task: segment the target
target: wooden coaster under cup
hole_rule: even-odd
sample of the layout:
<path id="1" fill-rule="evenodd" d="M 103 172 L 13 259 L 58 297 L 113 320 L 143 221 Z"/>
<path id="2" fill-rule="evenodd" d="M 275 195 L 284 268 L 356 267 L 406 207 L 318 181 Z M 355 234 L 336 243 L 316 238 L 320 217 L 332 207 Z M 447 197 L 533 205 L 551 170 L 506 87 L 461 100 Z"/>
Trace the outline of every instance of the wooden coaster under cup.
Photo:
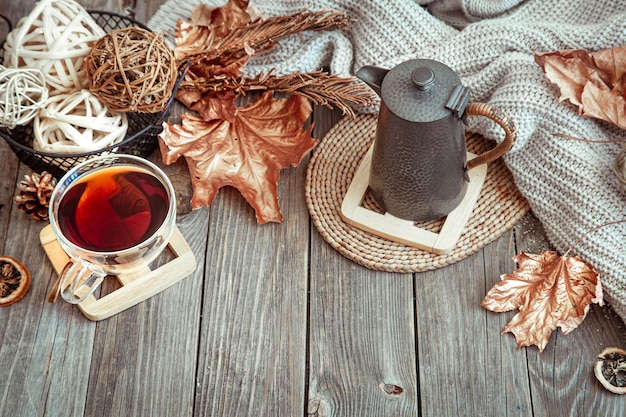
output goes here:
<path id="1" fill-rule="evenodd" d="M 185 278 L 195 270 L 197 265 L 194 254 L 178 228 L 174 227 L 168 246 L 176 257 L 152 271 L 147 265 L 144 269 L 132 274 L 122 274 L 116 276 L 122 287 L 98 299 L 92 294 L 77 306 L 89 320 L 97 321 L 108 318 L 153 296 Z M 70 258 L 61 247 L 53 233 L 51 225 L 47 225 L 40 233 L 40 241 L 57 274 L 60 274 Z"/>
<path id="2" fill-rule="evenodd" d="M 454 248 L 462 234 L 476 204 L 487 175 L 487 164 L 479 165 L 468 172 L 470 179 L 466 194 L 458 207 L 447 215 L 441 230 L 437 233 L 416 226 L 414 222 L 396 217 L 388 213 L 381 214 L 363 207 L 362 202 L 368 190 L 369 174 L 373 149 L 373 144 L 363 158 L 344 197 L 341 207 L 341 217 L 346 223 L 381 237 L 429 252 L 441 255 L 450 253 Z M 477 155 L 467 152 L 468 160 Z"/>

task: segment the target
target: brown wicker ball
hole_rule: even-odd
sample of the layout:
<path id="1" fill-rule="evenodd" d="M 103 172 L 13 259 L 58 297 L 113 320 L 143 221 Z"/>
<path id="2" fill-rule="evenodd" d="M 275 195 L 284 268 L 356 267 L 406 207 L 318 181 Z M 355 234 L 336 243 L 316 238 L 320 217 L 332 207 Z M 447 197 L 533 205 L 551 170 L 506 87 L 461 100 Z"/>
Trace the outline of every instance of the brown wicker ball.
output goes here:
<path id="1" fill-rule="evenodd" d="M 162 35 L 137 27 L 131 27 L 112 31 L 98 40 L 93 46 L 84 63 L 90 91 L 101 99 L 110 109 L 122 112 L 156 113 L 163 110 L 171 96 L 176 79 L 176 65 L 174 56 Z"/>

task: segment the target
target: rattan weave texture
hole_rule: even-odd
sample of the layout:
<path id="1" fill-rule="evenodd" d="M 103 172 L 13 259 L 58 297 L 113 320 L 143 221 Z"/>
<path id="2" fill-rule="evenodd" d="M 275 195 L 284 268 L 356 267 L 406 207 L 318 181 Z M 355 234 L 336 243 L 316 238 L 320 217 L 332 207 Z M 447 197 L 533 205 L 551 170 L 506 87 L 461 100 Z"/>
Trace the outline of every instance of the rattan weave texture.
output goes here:
<path id="1" fill-rule="evenodd" d="M 376 236 L 345 223 L 340 214 L 341 204 L 360 162 L 374 140 L 377 116 L 360 114 L 355 119 L 345 118 L 333 127 L 314 150 L 307 168 L 305 192 L 307 206 L 315 226 L 326 242 L 347 258 L 369 269 L 405 273 L 427 271 L 455 263 L 473 254 L 511 229 L 516 222 L 530 210 L 528 203 L 516 188 L 511 175 L 502 159 L 489 164 L 487 176 L 476 206 L 456 247 L 448 255 L 438 255 L 417 249 Z M 467 134 L 468 152 L 481 153 L 495 145 L 478 134 Z M 436 233 L 441 227 L 443 220 L 418 223 L 418 226 Z M 372 210 L 381 211 L 369 194 L 364 199 L 363 206 Z"/>

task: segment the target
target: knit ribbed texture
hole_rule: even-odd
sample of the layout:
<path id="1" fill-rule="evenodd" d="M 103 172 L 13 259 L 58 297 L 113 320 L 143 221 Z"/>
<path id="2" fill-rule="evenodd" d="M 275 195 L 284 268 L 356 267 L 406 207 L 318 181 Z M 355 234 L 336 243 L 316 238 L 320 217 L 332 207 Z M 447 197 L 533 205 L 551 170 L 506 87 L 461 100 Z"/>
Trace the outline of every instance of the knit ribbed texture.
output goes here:
<path id="1" fill-rule="evenodd" d="M 518 126 L 518 140 L 512 151 L 504 157 L 518 187 L 543 225 L 550 241 L 559 252 L 563 253 L 591 228 L 626 217 L 626 196 L 611 168 L 622 144 L 594 144 L 556 137 L 554 132 L 596 140 L 614 139 L 626 136 L 622 130 L 607 123 L 579 116 L 576 108 L 567 102 L 559 103 L 559 90 L 547 81 L 544 73 L 534 60 L 534 53 L 572 48 L 593 51 L 626 44 L 626 0 L 500 0 L 422 0 L 418 2 L 403 0 L 261 0 L 252 3 L 266 16 L 283 15 L 305 9 L 326 8 L 345 12 L 355 20 L 346 31 L 306 33 L 283 41 L 273 51 L 257 56 L 247 67 L 248 74 L 254 74 L 275 68 L 279 74 L 329 67 L 334 74 L 354 74 L 362 65 L 376 65 L 390 68 L 408 59 L 427 58 L 441 61 L 457 72 L 465 85 L 472 90 L 472 100 L 485 102 L 504 110 Z M 626 285 L 625 258 L 626 226 L 619 225 L 603 228 L 587 236 L 573 251 L 595 267 L 603 283 L 606 300 L 626 322 Z M 178 18 L 187 19 L 192 6 L 201 0 L 169 0 L 148 23 L 151 28 L 172 35 Z M 501 129 L 488 119 L 475 117 L 468 120 L 468 129 L 497 141 L 504 139 Z M 220 5 L 218 0 L 202 0 L 207 4 Z"/>

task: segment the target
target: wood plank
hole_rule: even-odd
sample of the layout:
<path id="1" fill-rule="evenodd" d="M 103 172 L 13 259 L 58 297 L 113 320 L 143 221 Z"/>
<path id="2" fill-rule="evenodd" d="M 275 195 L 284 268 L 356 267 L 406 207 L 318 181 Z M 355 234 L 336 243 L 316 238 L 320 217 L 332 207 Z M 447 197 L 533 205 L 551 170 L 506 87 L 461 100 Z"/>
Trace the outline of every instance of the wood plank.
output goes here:
<path id="1" fill-rule="evenodd" d="M 416 275 L 417 328 L 419 355 L 420 394 L 423 414 L 429 416 L 484 416 L 532 415 L 524 352 L 516 351 L 514 340 L 499 336 L 504 317 L 488 313 L 479 305 L 485 294 L 499 275 L 496 271 L 513 263 L 502 260 L 511 259 L 514 248 L 512 237 L 510 232 L 462 262 Z"/>
<path id="2" fill-rule="evenodd" d="M 311 257 L 309 299 L 309 355 L 308 401 L 305 412 L 308 416 L 418 416 L 415 333 L 414 328 L 413 284 L 411 274 L 393 274 L 369 270 L 343 257 L 326 243 L 315 228 L 311 225 Z M 319 110 L 315 123 L 317 136 L 321 137 L 341 117 L 340 112 Z"/>
<path id="3" fill-rule="evenodd" d="M 510 334 L 501 336 L 501 331 L 516 312 L 494 313 L 484 310 L 486 318 L 485 339 L 487 343 L 485 353 L 487 360 L 485 372 L 487 380 L 486 396 L 484 402 L 488 412 L 484 415 L 499 416 L 532 416 L 533 410 L 531 401 L 526 352 L 518 349 L 514 339 Z M 485 287 L 482 297 L 499 281 L 502 274 L 512 272 L 516 266 L 512 259 L 516 250 L 514 238 L 519 231 L 515 228 L 481 250 L 484 264 Z"/>
<path id="4" fill-rule="evenodd" d="M 37 240 L 44 222 L 37 222 L 16 209 L 11 209 L 8 224 L 4 223 L 4 214 L 1 234 L 4 245 L 3 253 L 14 256 L 22 261 L 30 270 L 33 277 L 30 290 L 24 299 L 14 305 L 0 309 L 0 332 L 2 343 L 0 349 L 0 415 L 7 416 L 32 416 L 51 415 L 82 416 L 84 412 L 95 327 L 94 323 L 87 323 L 81 313 L 67 304 L 50 304 L 45 299 L 55 274 Z M 23 166 L 18 172 L 16 157 L 1 158 L 9 163 L 3 163 L 2 188 L 11 191 L 11 197 L 14 191 L 13 184 L 6 188 L 5 181 L 14 181 L 33 171 Z M 2 9 L 14 24 L 31 10 L 35 0 L 27 0 L 18 2 L 5 2 Z M 2 143 L 2 155 L 8 155 L 8 147 Z"/>
<path id="5" fill-rule="evenodd" d="M 195 354 L 199 340 L 197 330 L 200 325 L 200 308 L 202 297 L 203 270 L 208 220 L 205 212 L 199 211 L 191 214 L 177 217 L 177 224 L 190 246 L 200 267 L 192 274 L 180 282 L 140 304 L 99 323 L 93 345 L 93 357 L 86 403 L 86 415 L 110 416 L 127 415 L 165 415 L 192 416 L 197 360 Z M 98 10 L 109 10 L 131 14 L 138 20 L 145 23 L 163 1 L 123 2 L 135 7 L 125 11 L 119 9 L 122 2 L 111 0 L 105 2 L 96 0 L 91 4 L 84 0 L 82 4 Z M 169 259 L 165 253 L 160 259 Z M 151 160 L 158 161 L 156 155 Z"/>
<path id="6" fill-rule="evenodd" d="M 35 335 L 30 337 L 13 334 L 22 328 L 19 316 L 2 322 L 6 324 L 2 331 L 6 340 L 24 338 L 24 342 L 2 345 L 4 361 L 0 367 L 13 383 L 0 387 L 3 398 L 4 415 L 17 415 L 15 409 L 27 416 L 48 415 L 192 415 L 196 362 L 195 352 L 197 348 L 202 279 L 202 268 L 195 274 L 147 301 L 97 325 L 88 321 L 76 307 L 60 302 L 53 305 L 45 302 L 48 286 L 38 283 L 30 295 L 41 307 L 35 308 L 24 300 L 7 310 L 0 313 L 17 315 L 22 309 L 28 308 L 28 314 L 33 316 L 26 328 Z M 178 220 L 179 227 L 190 243 L 200 262 L 204 263 L 207 218 L 200 213 Z M 51 271 L 40 250 L 30 250 L 41 265 L 36 277 L 51 277 Z M 81 1 L 85 7 L 106 10 L 115 10 L 119 2 Z M 151 15 L 160 2 L 144 3 L 144 14 Z M 27 230 L 29 238 L 39 234 L 23 225 L 24 220 L 20 219 L 20 223 L 15 223 L 18 230 Z M 29 360 L 27 373 L 24 365 L 16 366 L 18 360 Z M 9 241 L 16 252 L 20 254 L 20 245 Z M 28 353 L 14 354 L 18 349 L 25 349 Z M 27 247 L 38 248 L 34 243 Z"/>
<path id="7" fill-rule="evenodd" d="M 13 256 L 22 261 L 31 272 L 32 277 L 31 288 L 24 298 L 11 306 L 0 308 L 0 376 L 0 416 L 34 416 L 51 415 L 82 416 L 88 387 L 88 374 L 91 362 L 95 325 L 87 322 L 80 312 L 66 303 L 50 304 L 45 300 L 55 275 L 37 240 L 44 223 L 33 219 L 14 209 L 6 233 L 5 254 Z M 21 175 L 31 170 L 23 169 L 19 171 Z"/>
<path id="8" fill-rule="evenodd" d="M 411 274 L 397 274 L 371 271 L 343 257 L 325 242 L 319 234 L 315 233 L 312 237 L 311 259 L 310 310 L 309 383 L 307 412 L 309 416 L 323 417 L 336 416 L 419 416 L 416 353 L 414 326 L 415 314 L 413 303 L 413 280 Z"/>
<path id="9" fill-rule="evenodd" d="M 540 353 L 536 347 L 527 348 L 529 375 L 534 413 L 538 416 L 547 415 L 554 417 L 580 415 L 624 416 L 626 408 L 622 398 L 606 391 L 597 381 L 593 373 L 594 357 L 608 346 L 620 347 L 626 345 L 626 332 L 622 320 L 608 307 L 601 307 L 594 304 L 585 320 L 573 331 L 567 335 L 560 334 L 560 330 L 554 331 L 544 351 Z M 534 216 L 528 215 L 520 223 L 519 227 L 524 227 L 524 233 L 518 233 L 518 249 L 533 253 L 539 253 L 543 250 L 552 250 L 546 239 L 541 225 Z"/>
<path id="10" fill-rule="evenodd" d="M 283 218 L 283 223 L 258 225 L 252 208 L 234 188 L 226 187 L 221 189 L 210 207 L 210 219 L 202 327 L 197 380 L 200 386 L 196 401 L 195 415 L 235 415 L 239 416 L 278 415 L 298 415 L 304 409 L 306 344 L 308 247 L 309 219 L 304 197 L 304 180 L 306 165 L 305 160 L 298 167 L 283 170 L 279 182 L 279 202 Z"/>
<path id="11" fill-rule="evenodd" d="M 220 190 L 210 209 L 211 224 L 209 234 L 207 273 L 200 352 L 198 381 L 203 388 L 198 393 L 195 412 L 199 415 L 298 415 L 304 410 L 307 327 L 307 286 L 309 219 L 304 197 L 305 159 L 298 167 L 283 170 L 279 184 L 279 200 L 284 219 L 282 224 L 256 225 L 254 211 L 236 190 L 227 187 Z M 327 117 L 320 124 L 316 124 L 314 135 L 318 137 L 332 125 L 332 117 Z"/>
<path id="12" fill-rule="evenodd" d="M 22 178 L 18 178 L 17 172 L 19 161 L 6 142 L 0 138 L 0 161 L 3 161 L 0 165 L 0 253 L 3 253 L 10 216 L 11 211 L 18 210 L 18 206 L 13 203 L 13 198 L 18 192 L 16 185 Z"/>
<path id="13" fill-rule="evenodd" d="M 210 224 L 201 330 L 201 341 L 199 349 L 198 384 L 195 413 L 199 415 L 275 416 L 300 414 L 304 404 L 306 320 L 307 269 L 308 265 L 307 248 L 308 223 L 303 192 L 303 167 L 283 171 L 280 182 L 280 204 L 284 219 L 283 223 L 258 225 L 252 209 L 237 190 L 230 188 L 222 188 L 210 208 Z"/>
<path id="14" fill-rule="evenodd" d="M 94 416 L 149 415 L 161 415 L 192 416 L 195 388 L 195 371 L 197 364 L 195 353 L 199 342 L 197 330 L 200 325 L 200 307 L 202 300 L 204 249 L 206 245 L 207 213 L 203 209 L 176 221 L 178 226 L 195 254 L 199 267 L 195 272 L 178 283 L 149 299 L 108 319 L 98 322 L 96 334 L 93 343 L 93 357 L 89 380 L 89 388 L 86 404 L 86 415 Z"/>

